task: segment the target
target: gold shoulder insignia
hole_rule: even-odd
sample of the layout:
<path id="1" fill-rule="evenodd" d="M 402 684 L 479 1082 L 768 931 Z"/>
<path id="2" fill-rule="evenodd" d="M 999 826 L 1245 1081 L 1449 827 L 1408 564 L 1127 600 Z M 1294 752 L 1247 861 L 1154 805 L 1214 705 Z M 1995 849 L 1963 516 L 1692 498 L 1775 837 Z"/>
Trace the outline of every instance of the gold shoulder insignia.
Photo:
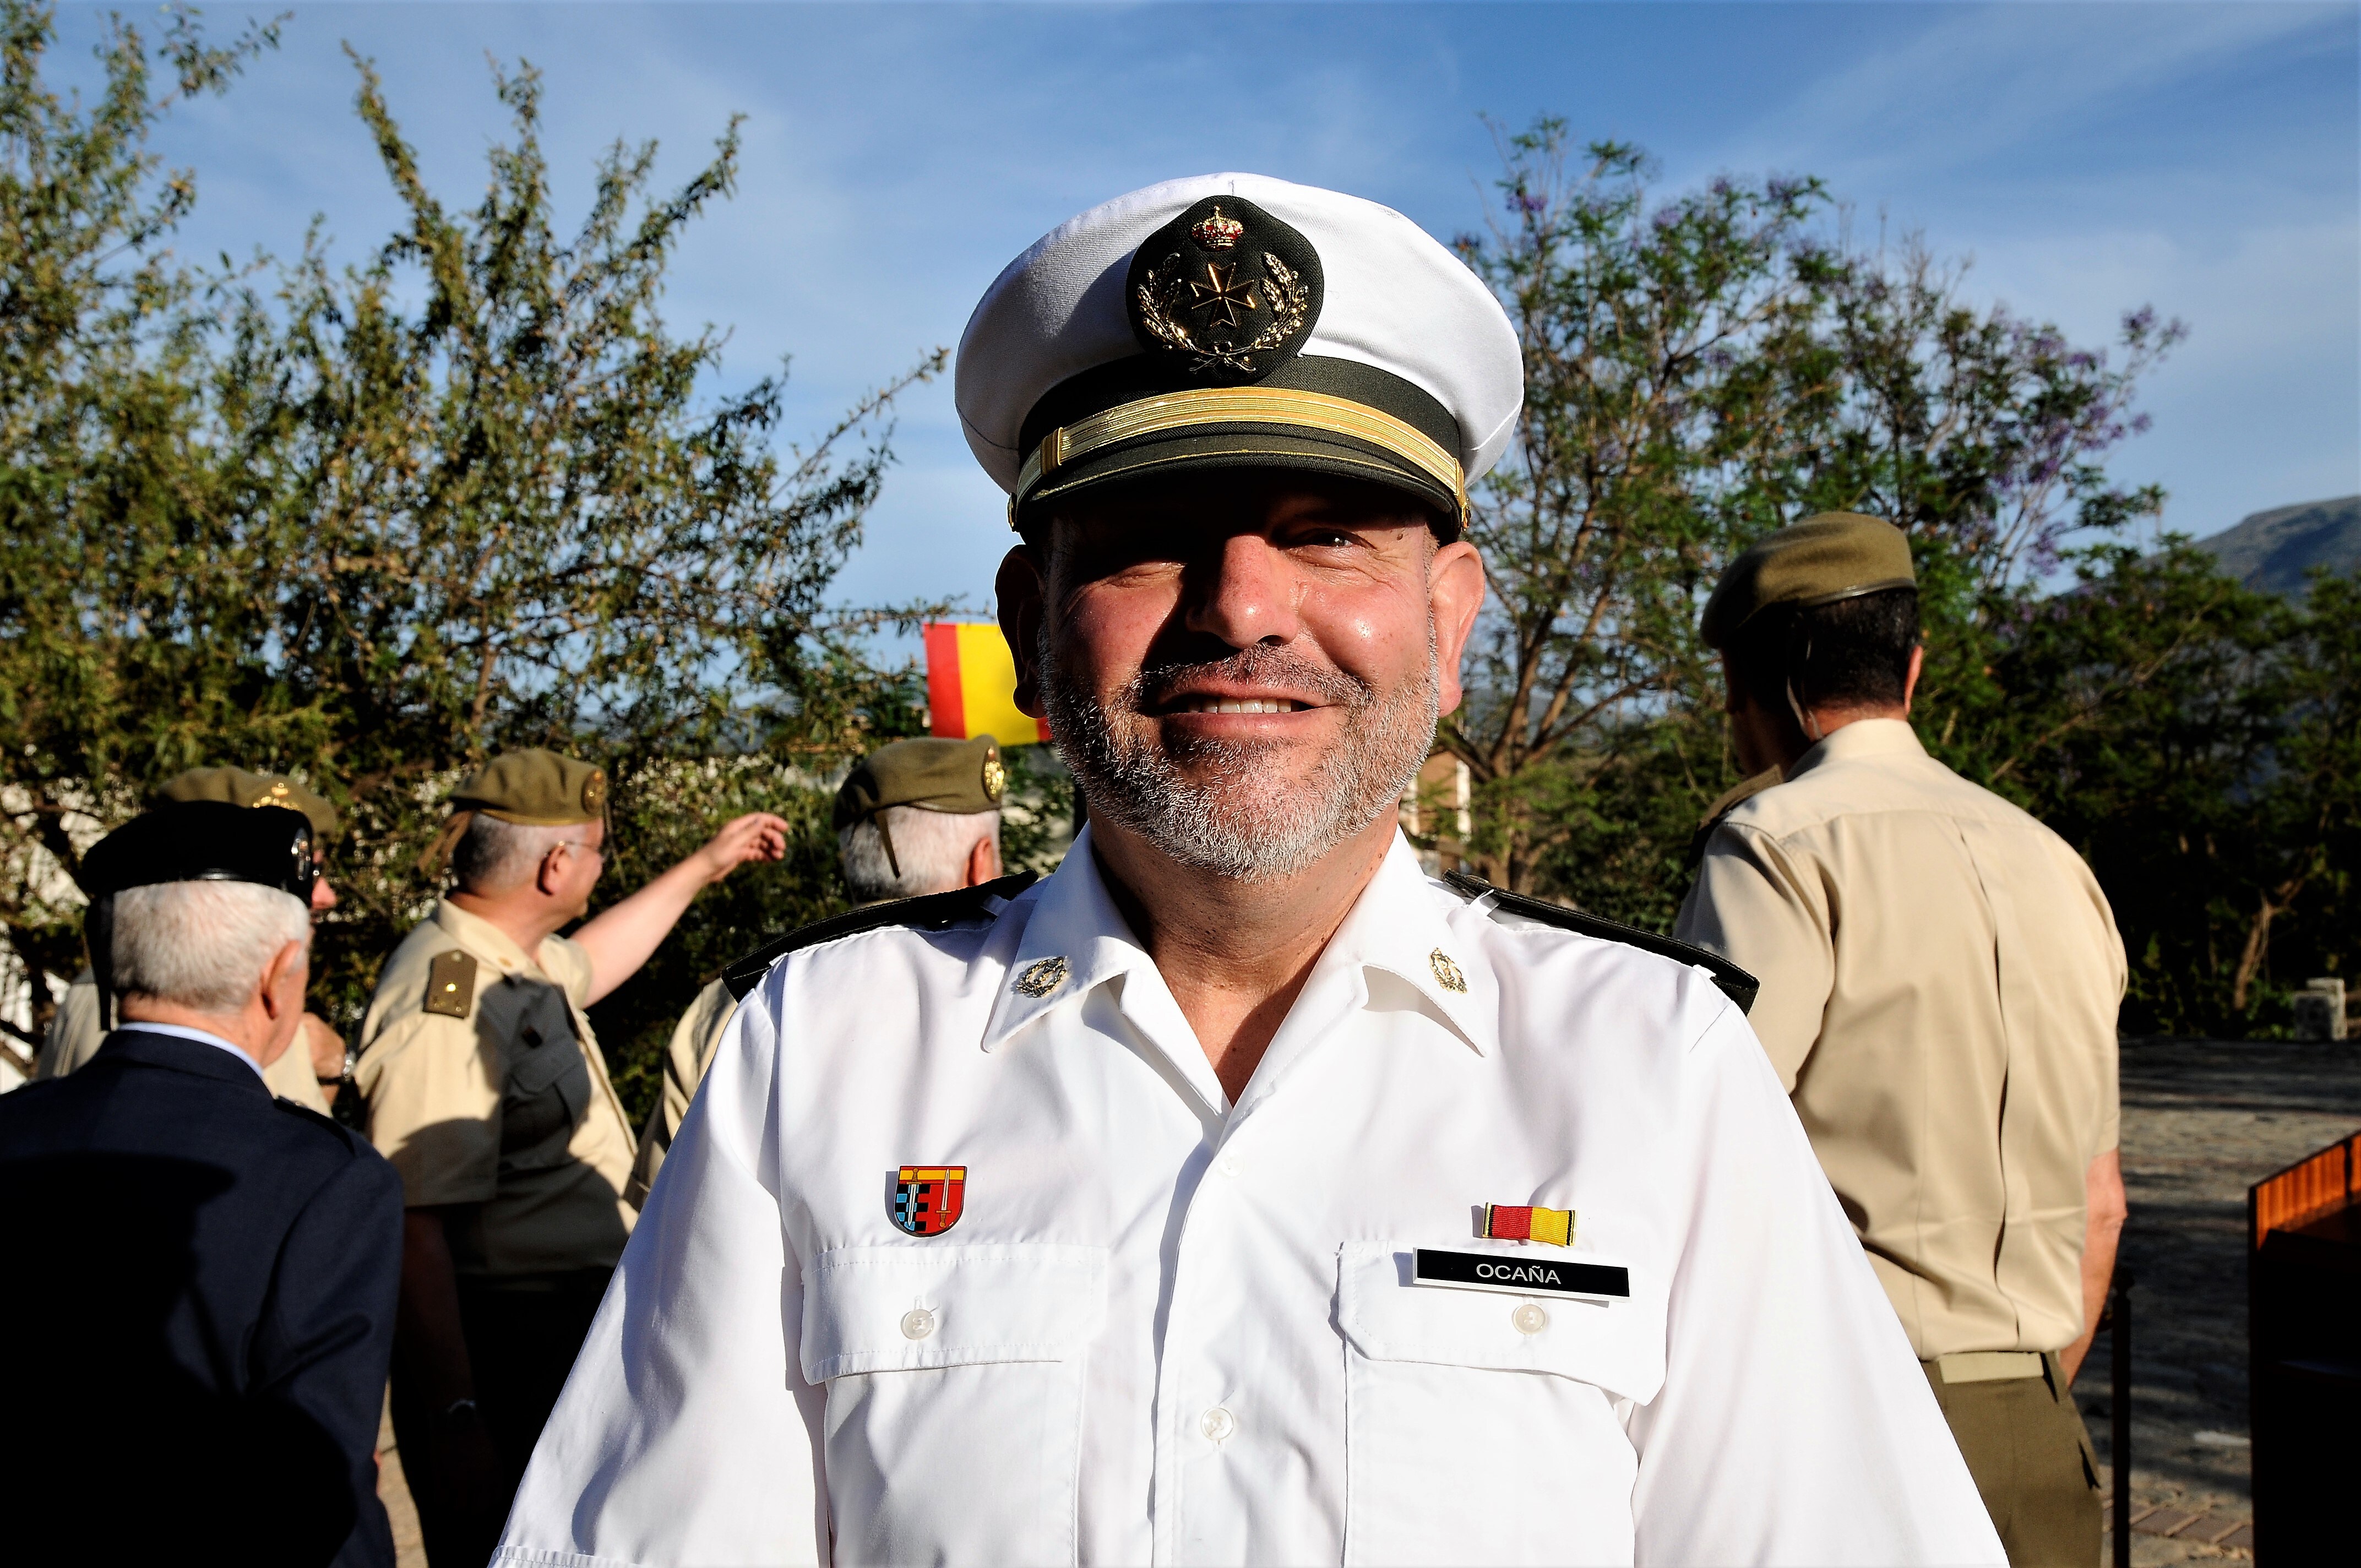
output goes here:
<path id="1" fill-rule="evenodd" d="M 426 1013 L 463 1018 L 470 1014 L 478 965 L 473 955 L 455 948 L 436 955 L 431 962 L 423 1009 Z"/>

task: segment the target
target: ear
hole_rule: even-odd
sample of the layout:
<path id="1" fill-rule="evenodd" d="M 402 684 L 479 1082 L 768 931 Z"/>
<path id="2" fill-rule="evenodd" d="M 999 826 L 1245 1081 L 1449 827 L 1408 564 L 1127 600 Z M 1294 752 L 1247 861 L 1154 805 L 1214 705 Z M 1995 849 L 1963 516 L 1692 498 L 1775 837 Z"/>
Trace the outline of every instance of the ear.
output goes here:
<path id="1" fill-rule="evenodd" d="M 557 893 L 560 874 L 557 864 L 560 856 L 568 852 L 563 845 L 554 844 L 546 848 L 536 867 L 535 884 L 538 891 L 545 894 L 553 894 Z"/>
<path id="2" fill-rule="evenodd" d="M 1039 693 L 1038 647 L 1047 605 L 1047 586 L 1042 568 L 1029 545 L 1011 549 L 1001 563 L 995 580 L 998 622 L 1012 652 L 1016 670 L 1015 703 L 1019 711 L 1037 719 L 1046 715 L 1046 707 Z"/>
<path id="3" fill-rule="evenodd" d="M 1486 594 L 1485 574 L 1480 554 L 1473 544 L 1462 538 L 1438 547 L 1429 564 L 1429 595 L 1435 636 L 1440 713 L 1455 712 L 1465 695 L 1460 673 L 1463 657 Z"/>
<path id="4" fill-rule="evenodd" d="M 997 846 L 994 839 L 987 837 L 979 839 L 972 847 L 967 859 L 964 886 L 979 886 L 996 879 L 1002 874 L 1002 863 Z"/>
<path id="5" fill-rule="evenodd" d="M 259 981 L 260 1001 L 267 1015 L 275 1020 L 288 1013 L 302 1014 L 304 991 L 308 981 L 308 950 L 306 943 L 292 941 L 283 945 L 266 968 Z"/>
<path id="6" fill-rule="evenodd" d="M 1924 647 L 1922 643 L 1913 646 L 1905 676 L 1902 705 L 1902 717 L 1908 718 L 1918 683 L 1923 670 Z"/>

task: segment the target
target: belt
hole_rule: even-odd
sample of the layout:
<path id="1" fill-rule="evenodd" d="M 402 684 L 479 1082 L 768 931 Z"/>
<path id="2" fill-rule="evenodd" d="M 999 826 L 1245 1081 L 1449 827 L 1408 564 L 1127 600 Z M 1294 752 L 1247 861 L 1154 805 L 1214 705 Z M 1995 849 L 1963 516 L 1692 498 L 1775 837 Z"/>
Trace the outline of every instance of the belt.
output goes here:
<path id="1" fill-rule="evenodd" d="M 1971 1352 L 1945 1354 L 1928 1362 L 1945 1384 L 1960 1384 L 2030 1378 L 2045 1376 L 2044 1356 L 2040 1352 Z"/>

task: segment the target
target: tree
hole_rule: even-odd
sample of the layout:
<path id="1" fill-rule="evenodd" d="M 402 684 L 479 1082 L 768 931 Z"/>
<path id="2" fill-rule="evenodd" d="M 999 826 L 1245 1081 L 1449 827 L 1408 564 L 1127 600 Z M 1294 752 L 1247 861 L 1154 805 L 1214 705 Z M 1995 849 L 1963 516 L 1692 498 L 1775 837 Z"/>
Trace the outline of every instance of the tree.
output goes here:
<path id="1" fill-rule="evenodd" d="M 495 749 L 541 743 L 598 757 L 611 768 L 621 840 L 609 888 L 619 894 L 704 813 L 763 803 L 808 819 L 816 773 L 877 738 L 914 730 L 923 696 L 911 670 L 872 667 L 862 635 L 902 612 L 839 612 L 825 598 L 883 479 L 894 396 L 943 363 L 937 350 L 806 446 L 778 453 L 782 375 L 725 398 L 708 393 L 724 335 L 671 333 L 658 311 L 665 267 L 686 225 L 734 181 L 735 126 L 679 191 L 653 196 L 653 145 L 611 150 L 582 225 L 560 239 L 538 140 L 538 81 L 529 68 L 494 81 L 515 125 L 478 207 L 454 214 L 425 188 L 371 70 L 361 61 L 358 104 L 408 218 L 366 266 L 336 270 L 315 235 L 275 284 L 179 272 L 161 246 L 194 186 L 159 176 L 139 147 L 152 118 L 138 35 L 115 29 L 105 103 L 82 120 L 38 86 L 47 17 L 17 8 L 8 84 L 18 167 L 43 172 L 51 205 L 117 213 L 79 253 L 21 222 L 17 271 L 79 279 L 83 369 L 20 393 L 9 414 L 37 433 L 0 453 L 0 503 L 11 508 L 0 583 L 0 792 L 10 825 L 0 911 L 27 971 L 66 975 L 77 963 L 77 850 L 179 768 L 222 761 L 307 775 L 348 817 L 332 868 L 346 899 L 321 928 L 314 1004 L 356 1021 L 381 956 L 430 905 L 435 883 L 416 865 L 449 784 Z M 835 896 L 807 854 L 693 913 L 689 938 L 750 947 L 769 926 L 749 900 L 794 917 Z M 75 166 L 57 149 L 104 146 Z"/>
<path id="2" fill-rule="evenodd" d="M 1524 344 L 1527 402 L 1512 451 L 1477 494 L 1474 532 L 1497 596 L 1475 647 L 1471 702 L 1439 736 L 1478 781 L 1472 857 L 1490 877 L 1658 927 L 1668 924 L 1686 882 L 1683 853 L 1700 811 L 1735 777 L 1720 725 L 1718 669 L 1695 632 L 1704 597 L 1735 552 L 1782 524 L 1818 510 L 1861 510 L 1889 517 L 1912 534 L 1925 587 L 1931 663 L 1924 696 L 1939 745 L 1972 751 L 1968 717 L 1994 711 L 1988 642 L 2015 618 L 2070 533 L 2110 535 L 2160 506 L 2160 493 L 2113 485 L 2100 459 L 2141 425 L 2127 409 L 2139 376 L 2180 334 L 2144 313 L 2125 318 L 2120 364 L 1997 307 L 1977 310 L 1959 301 L 1960 276 L 1912 244 L 1890 252 L 1849 248 L 1825 188 L 1813 180 L 1713 181 L 1703 192 L 1652 202 L 1645 156 L 1622 144 L 1596 143 L 1577 173 L 1565 125 L 1547 119 L 1503 143 L 1502 198 L 1487 235 L 1462 240 L 1462 252 L 1501 296 Z"/>
<path id="3" fill-rule="evenodd" d="M 235 569 L 188 544 L 228 529 L 246 495 L 236 466 L 208 443 L 203 399 L 204 320 L 192 306 L 206 282 L 175 263 L 165 244 L 196 197 L 192 173 L 164 170 L 147 140 L 178 100 L 226 88 L 247 59 L 277 42 L 276 23 L 252 29 L 226 49 L 207 44 L 190 12 L 169 13 L 155 56 L 166 77 L 159 90 L 147 38 L 117 19 L 96 49 L 106 84 L 89 106 L 60 98 L 41 78 L 55 28 L 48 8 L 10 0 L 0 5 L 0 924 L 18 977 L 71 973 L 79 964 L 80 898 L 67 874 L 86 845 L 130 807 L 141 781 L 173 770 L 197 709 L 233 749 L 249 739 L 243 706 L 232 699 L 239 655 L 193 630 L 240 620 L 247 592 Z M 9 1056 L 23 1064 L 50 1015 L 49 993 L 34 983 L 29 1027 L 2 1017 Z"/>

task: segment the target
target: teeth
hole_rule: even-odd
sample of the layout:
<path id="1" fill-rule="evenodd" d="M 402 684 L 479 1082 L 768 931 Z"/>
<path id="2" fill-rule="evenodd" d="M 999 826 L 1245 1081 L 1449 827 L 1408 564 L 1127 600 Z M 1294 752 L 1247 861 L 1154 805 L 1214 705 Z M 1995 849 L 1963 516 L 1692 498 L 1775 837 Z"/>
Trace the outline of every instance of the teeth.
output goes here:
<path id="1" fill-rule="evenodd" d="M 1296 711 L 1300 705 L 1288 699 L 1193 699 L 1183 706 L 1182 711 L 1192 713 L 1254 714 L 1268 713 L 1275 714 Z"/>

